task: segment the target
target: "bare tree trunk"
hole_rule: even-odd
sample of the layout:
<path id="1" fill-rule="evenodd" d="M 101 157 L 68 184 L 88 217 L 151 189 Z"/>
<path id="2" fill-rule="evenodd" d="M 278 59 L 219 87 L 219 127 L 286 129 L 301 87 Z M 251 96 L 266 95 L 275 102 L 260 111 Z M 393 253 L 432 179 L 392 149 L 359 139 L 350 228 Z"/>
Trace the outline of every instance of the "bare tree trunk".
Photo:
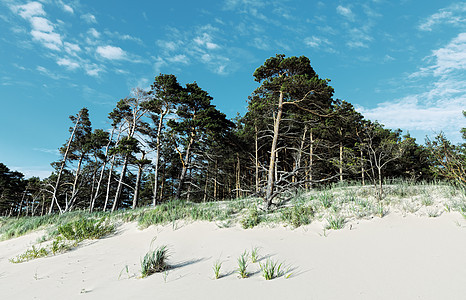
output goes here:
<path id="1" fill-rule="evenodd" d="M 84 160 L 84 152 L 80 157 L 79 159 L 77 168 L 74 181 L 73 183 L 73 187 L 71 195 L 70 202 L 66 201 L 65 206 L 64 212 L 71 210 L 77 197 L 78 189 L 77 184 L 78 186 L 78 181 L 81 169 L 83 158 Z"/>
<path id="2" fill-rule="evenodd" d="M 125 155 L 124 161 L 122 169 L 120 176 L 119 182 L 115 196 L 111 211 L 113 212 L 117 209 L 122 189 L 124 179 L 127 167 L 128 161 L 128 155 Z"/>
<path id="3" fill-rule="evenodd" d="M 138 166 L 138 171 L 135 184 L 133 199 L 132 209 L 135 209 L 137 206 L 137 202 L 139 194 L 139 190 L 140 182 L 142 171 L 142 167 L 140 166 Z M 143 158 L 144 160 L 144 157 Z"/>
<path id="4" fill-rule="evenodd" d="M 154 186 L 153 201 L 152 205 L 155 207 L 157 203 L 157 199 L 158 181 L 158 175 L 160 151 L 160 136 L 163 124 L 163 121 L 164 117 L 168 112 L 168 107 L 161 115 L 159 121 L 157 129 L 156 146 L 155 160 L 154 169 Z"/>
<path id="5" fill-rule="evenodd" d="M 340 182 L 343 182 L 343 146 L 341 142 L 339 144 L 339 176 Z"/>
<path id="6" fill-rule="evenodd" d="M 103 208 L 103 212 L 105 212 L 108 204 L 110 193 L 111 185 L 111 181 L 113 170 L 115 159 L 115 155 L 113 155 L 108 173 L 107 185 L 106 192 L 106 196 Z"/>
<path id="7" fill-rule="evenodd" d="M 215 172 L 214 189 L 214 199 L 217 199 L 217 181 L 218 177 L 217 179 L 218 171 L 218 161 L 216 158 L 215 163 Z"/>
<path id="8" fill-rule="evenodd" d="M 52 199 L 48 214 L 51 214 L 53 210 L 54 203 L 56 203 L 59 208 L 60 212 L 61 213 L 62 213 L 61 209 L 58 204 L 57 194 L 60 181 L 63 170 L 65 166 L 69 151 L 71 143 L 73 139 L 79 123 L 81 118 L 81 110 L 78 114 L 75 125 L 73 129 L 72 133 L 68 142 L 66 150 L 61 164 L 59 172 L 57 176 L 57 180 L 53 191 Z"/>
<path id="9" fill-rule="evenodd" d="M 92 198 L 90 208 L 90 212 L 93 212 L 96 200 L 99 195 L 101 184 L 102 181 L 104 176 L 106 164 L 107 164 L 108 152 L 113 138 L 114 130 L 115 132 L 115 127 L 113 127 L 112 130 L 109 140 L 109 141 L 106 147 L 105 154 L 105 159 L 103 163 L 101 171 L 97 185 L 94 195 Z"/>
<path id="10" fill-rule="evenodd" d="M 361 148 L 360 152 L 361 164 L 361 171 L 362 183 L 363 187 L 365 184 L 365 172 L 364 165 L 363 156 L 363 152 Z"/>
<path id="11" fill-rule="evenodd" d="M 257 194 L 259 191 L 259 167 L 258 148 L 258 129 L 256 124 L 255 127 L 255 189 Z"/>
<path id="12" fill-rule="evenodd" d="M 178 187 L 176 193 L 176 199 L 180 199 L 181 195 L 182 186 L 184 182 L 186 175 L 188 167 L 190 157 L 190 153 L 191 147 L 194 141 L 194 136 L 196 135 L 192 131 L 190 140 L 186 149 L 185 157 L 183 161 L 182 159 L 182 164 L 183 164 Z"/>
<path id="13" fill-rule="evenodd" d="M 267 180 L 267 185 L 265 201 L 268 209 L 272 205 L 274 185 L 276 179 L 274 176 L 274 172 L 276 164 L 276 159 L 277 145 L 279 134 L 279 128 L 282 115 L 283 107 L 283 98 L 284 96 L 282 91 L 280 91 L 277 116 L 274 121 L 274 132 L 271 149 L 269 166 Z"/>
<path id="14" fill-rule="evenodd" d="M 309 180 L 310 188 L 312 188 L 313 174 L 313 158 L 314 146 L 313 131 L 311 127 L 310 134 L 310 143 L 309 162 Z"/>

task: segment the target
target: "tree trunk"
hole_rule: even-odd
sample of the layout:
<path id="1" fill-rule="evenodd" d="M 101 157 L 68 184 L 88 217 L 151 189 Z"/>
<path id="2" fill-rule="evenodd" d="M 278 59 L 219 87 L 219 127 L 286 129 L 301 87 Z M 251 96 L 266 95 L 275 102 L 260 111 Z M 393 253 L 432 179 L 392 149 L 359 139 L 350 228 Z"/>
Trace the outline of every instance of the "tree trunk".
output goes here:
<path id="1" fill-rule="evenodd" d="M 137 203 L 139 191 L 140 182 L 142 171 L 142 167 L 140 166 L 139 165 L 135 185 L 133 199 L 132 209 L 134 209 L 137 207 Z M 143 158 L 144 160 L 144 155 Z"/>
<path id="2" fill-rule="evenodd" d="M 343 180 L 343 146 L 341 142 L 339 144 L 339 174 L 340 182 L 344 181 Z"/>
<path id="3" fill-rule="evenodd" d="M 311 127 L 310 134 L 310 143 L 309 162 L 309 184 L 310 188 L 312 188 L 313 174 L 313 158 L 314 146 L 313 131 Z"/>
<path id="4" fill-rule="evenodd" d="M 48 214 L 51 214 L 53 210 L 54 203 L 56 203 L 59 208 L 60 212 L 61 213 L 62 213 L 61 209 L 58 203 L 57 194 L 60 181 L 63 170 L 65 166 L 68 155 L 69 149 L 75 133 L 77 129 L 79 122 L 81 118 L 81 111 L 80 111 L 76 120 L 76 122 L 69 140 L 67 146 L 61 165 L 59 172 L 57 176 L 57 180 L 53 191 L 52 199 Z"/>
<path id="5" fill-rule="evenodd" d="M 266 201 L 267 208 L 270 208 L 273 198 L 274 182 L 275 184 L 274 172 L 276 164 L 277 145 L 279 134 L 279 128 L 282 115 L 283 107 L 283 98 L 284 96 L 282 91 L 280 91 L 277 116 L 274 121 L 274 131 L 271 149 L 269 166 L 267 180 L 267 185 L 265 201 Z"/>
<path id="6" fill-rule="evenodd" d="M 128 156 L 130 156 L 126 154 L 125 156 L 123 165 L 117 189 L 111 211 L 113 212 L 117 209 L 120 198 L 121 193 L 124 179 L 127 167 L 128 161 Z"/>
<path id="7" fill-rule="evenodd" d="M 180 199 L 182 187 L 185 179 L 188 167 L 190 156 L 190 149 L 194 141 L 194 136 L 196 135 L 192 131 L 190 140 L 186 149 L 185 157 L 183 161 L 182 159 L 182 164 L 183 164 L 178 187 L 176 193 L 176 199 Z"/>
<path id="8" fill-rule="evenodd" d="M 85 154 L 83 152 L 79 159 L 77 168 L 74 181 L 73 183 L 73 187 L 71 197 L 69 203 L 67 200 L 65 204 L 65 208 L 64 212 L 71 210 L 77 197 L 78 189 L 77 184 L 78 186 L 78 181 L 81 169 L 83 159 Z"/>
<path id="9" fill-rule="evenodd" d="M 361 164 L 361 171 L 362 183 L 363 187 L 365 184 L 365 172 L 364 165 L 363 156 L 363 152 L 361 148 L 360 152 Z"/>
<path id="10" fill-rule="evenodd" d="M 256 124 L 255 127 L 255 189 L 257 194 L 259 191 L 259 167 L 258 148 L 258 129 Z"/>
<path id="11" fill-rule="evenodd" d="M 158 126 L 157 130 L 156 145 L 155 162 L 154 167 L 154 186 L 153 201 L 152 206 L 156 207 L 157 201 L 158 180 L 159 159 L 160 155 L 160 136 L 163 124 L 163 120 L 164 116 L 168 113 L 168 109 L 162 113 L 160 117 Z"/>

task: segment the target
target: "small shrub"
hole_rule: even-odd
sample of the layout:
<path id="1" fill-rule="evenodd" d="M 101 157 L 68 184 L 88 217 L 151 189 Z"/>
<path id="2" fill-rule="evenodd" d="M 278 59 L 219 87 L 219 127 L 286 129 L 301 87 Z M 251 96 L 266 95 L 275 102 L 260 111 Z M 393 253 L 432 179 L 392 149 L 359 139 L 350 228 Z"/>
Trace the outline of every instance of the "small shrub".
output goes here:
<path id="1" fill-rule="evenodd" d="M 148 276 L 154 273 L 162 272 L 168 269 L 167 259 L 168 257 L 168 250 L 166 245 L 157 248 L 156 250 L 150 251 L 146 254 L 141 262 L 141 275 L 143 278 Z"/>
<path id="2" fill-rule="evenodd" d="M 240 277 L 243 278 L 247 278 L 249 274 L 248 273 L 246 269 L 247 269 L 248 263 L 248 254 L 246 250 L 243 254 L 241 254 L 237 261 L 238 261 L 238 269 L 237 271 Z"/>
<path id="3" fill-rule="evenodd" d="M 248 214 L 242 218 L 241 223 L 241 224 L 244 229 L 251 228 L 255 227 L 256 226 L 260 223 L 261 219 L 258 211 L 256 206 L 252 206 L 248 211 Z"/>

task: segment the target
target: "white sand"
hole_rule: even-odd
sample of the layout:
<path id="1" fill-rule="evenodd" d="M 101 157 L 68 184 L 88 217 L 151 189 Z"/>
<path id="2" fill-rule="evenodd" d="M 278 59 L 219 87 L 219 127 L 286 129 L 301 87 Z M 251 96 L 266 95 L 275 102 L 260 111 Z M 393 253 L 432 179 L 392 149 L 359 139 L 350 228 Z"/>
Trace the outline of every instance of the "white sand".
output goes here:
<path id="1" fill-rule="evenodd" d="M 8 259 L 22 253 L 41 236 L 41 232 L 10 240 L 0 242 L 0 299 L 247 299 L 466 299 L 466 220 L 458 213 L 445 213 L 437 218 L 432 218 L 391 214 L 381 219 L 363 220 L 347 224 L 344 229 L 336 231 L 331 230 L 324 236 L 321 224 L 316 223 L 293 230 L 289 228 L 257 228 L 245 230 L 239 227 L 220 228 L 213 223 L 199 222 L 188 224 L 177 223 L 176 230 L 171 226 L 156 226 L 140 231 L 135 224 L 126 224 L 120 227 L 118 234 L 96 241 L 91 241 L 71 252 L 18 264 L 9 263 Z M 267 282 L 258 271 L 258 264 L 249 264 L 248 271 L 252 273 L 248 279 L 239 279 L 236 272 L 238 256 L 245 250 L 257 245 L 263 262 L 264 255 L 292 266 L 292 275 L 287 279 L 282 277 Z M 150 248 L 152 240 L 154 247 L 167 244 L 171 252 L 169 263 L 174 267 L 166 274 L 155 274 L 144 279 L 140 279 L 140 260 Z M 222 278 L 214 281 L 212 267 L 217 258 L 222 261 Z"/>

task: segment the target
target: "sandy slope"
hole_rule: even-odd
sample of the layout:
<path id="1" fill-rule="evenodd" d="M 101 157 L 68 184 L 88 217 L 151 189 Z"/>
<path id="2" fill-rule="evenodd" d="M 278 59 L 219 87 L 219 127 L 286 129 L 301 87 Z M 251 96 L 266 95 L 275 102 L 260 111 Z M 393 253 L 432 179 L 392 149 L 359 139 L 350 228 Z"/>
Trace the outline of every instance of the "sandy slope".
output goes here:
<path id="1" fill-rule="evenodd" d="M 328 231 L 324 237 L 321 224 L 316 223 L 293 230 L 281 227 L 271 228 L 258 228 L 245 230 L 239 227 L 220 228 L 213 223 L 199 222 L 166 226 L 152 227 L 141 231 L 133 224 L 122 225 L 116 235 L 97 241 L 90 241 L 85 245 L 68 253 L 19 264 L 11 264 L 8 259 L 22 252 L 42 234 L 37 233 L 7 241 L 0 242 L 0 295 L 1 299 L 223 299 L 466 299 L 466 220 L 457 213 L 446 213 L 437 218 L 431 218 L 391 214 L 382 219 L 363 220 L 349 224 L 342 231 Z M 283 277 L 266 282 L 258 272 L 258 264 L 250 264 L 248 269 L 252 274 L 248 279 L 239 279 L 234 271 L 237 267 L 236 259 L 245 249 L 249 250 L 254 246 L 259 246 L 262 259 L 267 256 L 285 263 L 292 267 L 292 274 L 287 280 Z M 140 278 L 140 260 L 149 249 L 152 242 L 154 247 L 163 244 L 168 245 L 171 252 L 170 262 L 173 267 L 167 274 L 156 274 L 144 279 Z M 217 259 L 223 261 L 222 272 L 224 276 L 218 280 L 213 280 L 212 264 Z"/>

